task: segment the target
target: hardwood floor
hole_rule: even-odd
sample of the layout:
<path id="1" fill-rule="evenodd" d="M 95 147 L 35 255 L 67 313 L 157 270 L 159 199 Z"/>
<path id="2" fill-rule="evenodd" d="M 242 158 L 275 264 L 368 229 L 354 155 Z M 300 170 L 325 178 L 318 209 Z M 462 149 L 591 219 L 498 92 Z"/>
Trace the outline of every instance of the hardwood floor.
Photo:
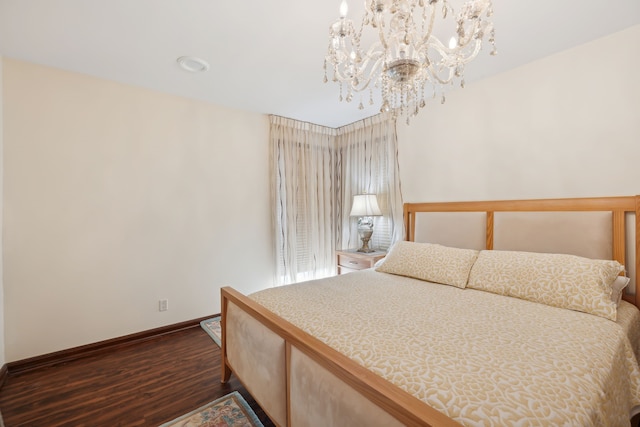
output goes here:
<path id="1" fill-rule="evenodd" d="M 228 384 L 220 384 L 220 349 L 200 327 L 197 326 L 111 352 L 89 357 L 55 366 L 17 374 L 9 374 L 0 392 L 0 409 L 6 427 L 27 426 L 158 426 L 235 390 L 239 391 L 251 406 L 265 426 L 274 425 L 234 376 Z"/>
<path id="2" fill-rule="evenodd" d="M 113 351 L 50 367 L 9 375 L 0 391 L 0 409 L 6 427 L 28 426 L 49 427 L 61 426 L 86 427 L 139 426 L 153 427 L 176 418 L 235 390 L 240 392 L 266 427 L 274 425 L 234 376 L 227 385 L 220 384 L 220 349 L 199 326 L 196 326 Z M 635 416 L 631 424 L 635 427 L 639 425 L 640 416 Z"/>

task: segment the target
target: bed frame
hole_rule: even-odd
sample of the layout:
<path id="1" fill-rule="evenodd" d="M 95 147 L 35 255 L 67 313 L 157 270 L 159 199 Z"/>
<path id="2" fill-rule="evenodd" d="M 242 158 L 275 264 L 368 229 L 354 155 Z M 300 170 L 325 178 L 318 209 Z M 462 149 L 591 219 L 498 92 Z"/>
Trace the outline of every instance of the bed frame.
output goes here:
<path id="1" fill-rule="evenodd" d="M 222 382 L 226 383 L 233 372 L 277 426 L 315 425 L 397 425 L 446 427 L 461 425 L 440 412 L 354 362 L 230 287 L 221 288 L 222 303 Z M 482 212 L 486 218 L 486 249 L 494 249 L 495 214 L 501 212 L 611 212 L 611 226 L 612 258 L 629 267 L 636 273 L 640 271 L 640 196 L 619 197 L 428 203 L 405 203 L 404 208 L 406 240 L 415 241 L 417 214 L 423 212 Z M 623 299 L 640 307 L 638 274 L 633 274 L 634 280 Z M 630 261 L 627 256 L 628 248 L 633 255 Z"/>

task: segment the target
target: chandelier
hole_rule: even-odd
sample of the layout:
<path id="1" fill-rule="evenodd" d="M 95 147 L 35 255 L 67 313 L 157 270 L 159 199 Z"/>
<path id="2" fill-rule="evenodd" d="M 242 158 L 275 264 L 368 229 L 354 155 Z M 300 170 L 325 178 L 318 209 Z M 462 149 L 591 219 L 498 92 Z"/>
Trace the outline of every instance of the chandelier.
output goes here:
<path id="1" fill-rule="evenodd" d="M 487 37 L 492 46 L 491 55 L 496 55 L 493 24 L 489 19 L 492 15 L 492 0 L 470 0 L 465 2 L 456 14 L 448 0 L 365 0 L 365 13 L 358 28 L 353 21 L 347 18 L 348 8 L 346 0 L 342 0 L 339 19 L 331 25 L 328 53 L 324 61 L 324 82 L 328 82 L 327 73 L 329 68 L 332 73 L 332 80 L 340 84 L 340 101 L 352 102 L 355 92 L 368 93 L 369 105 L 374 103 L 374 88 L 382 94 L 381 112 L 391 112 L 394 117 L 405 115 L 408 123 L 426 104 L 426 98 L 440 96 L 444 104 L 444 86 L 458 84 L 464 88 L 464 75 L 465 65 L 474 59 L 481 49 L 483 38 Z M 440 17 L 439 25 L 450 25 L 453 33 L 446 46 L 436 35 L 436 31 L 440 34 L 441 28 L 435 25 Z M 367 50 L 362 46 L 363 36 L 374 41 Z M 364 109 L 363 99 L 365 95 L 361 94 L 358 109 Z"/>

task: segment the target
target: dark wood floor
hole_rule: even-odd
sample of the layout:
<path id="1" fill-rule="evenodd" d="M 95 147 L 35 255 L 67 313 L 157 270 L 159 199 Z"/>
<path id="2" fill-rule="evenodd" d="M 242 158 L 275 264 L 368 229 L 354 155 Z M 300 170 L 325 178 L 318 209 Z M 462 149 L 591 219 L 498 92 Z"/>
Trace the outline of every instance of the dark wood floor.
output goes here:
<path id="1" fill-rule="evenodd" d="M 27 426 L 158 426 L 235 390 L 239 391 L 252 407 L 265 426 L 274 426 L 268 418 L 234 376 L 227 385 L 220 384 L 220 349 L 201 328 L 197 326 L 111 352 L 78 360 L 53 367 L 8 376 L 0 392 L 0 409 L 6 427 Z"/>
<path id="2" fill-rule="evenodd" d="M 0 409 L 6 427 L 28 426 L 49 427 L 62 426 L 85 427 L 120 426 L 158 426 L 235 390 L 239 391 L 254 410 L 265 426 L 272 427 L 272 423 L 234 376 L 227 385 L 220 384 L 220 349 L 200 327 L 197 326 L 111 352 L 86 358 L 53 367 L 8 376 L 0 392 Z M 635 416 L 631 426 L 638 426 L 639 417 Z"/>

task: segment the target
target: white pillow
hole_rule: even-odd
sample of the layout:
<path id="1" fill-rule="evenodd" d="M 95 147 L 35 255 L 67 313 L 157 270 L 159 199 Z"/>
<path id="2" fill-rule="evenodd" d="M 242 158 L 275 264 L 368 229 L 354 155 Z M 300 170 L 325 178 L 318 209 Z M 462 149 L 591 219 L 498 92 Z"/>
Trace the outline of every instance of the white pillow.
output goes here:
<path id="1" fill-rule="evenodd" d="M 619 307 L 623 294 L 624 296 L 624 291 L 630 281 L 629 277 L 622 276 L 618 276 L 611 285 L 611 300 Z"/>

